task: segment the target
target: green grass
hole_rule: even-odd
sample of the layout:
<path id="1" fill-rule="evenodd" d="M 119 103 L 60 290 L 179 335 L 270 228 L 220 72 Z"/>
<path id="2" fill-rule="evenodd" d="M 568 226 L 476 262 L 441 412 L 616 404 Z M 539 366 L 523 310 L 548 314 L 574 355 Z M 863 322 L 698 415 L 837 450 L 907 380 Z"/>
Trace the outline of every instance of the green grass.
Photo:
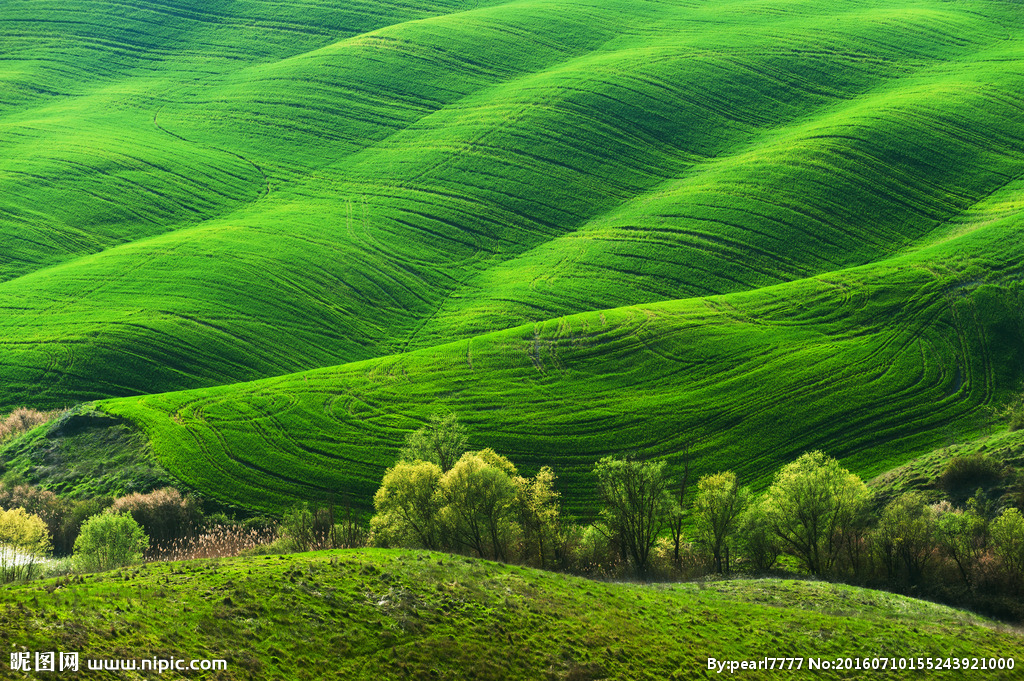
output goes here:
<path id="1" fill-rule="evenodd" d="M 689 446 L 700 474 L 730 467 L 757 487 L 804 449 L 823 448 L 863 476 L 875 475 L 941 445 L 943 427 L 975 430 L 978 414 L 1024 378 L 1020 209 L 1024 202 L 1024 20 L 1013 4 L 983 1 L 681 2 L 526 0 L 515 2 L 302 3 L 301 8 L 258 2 L 9 2 L 0 11 L 0 78 L 7 84 L 0 107 L 0 405 L 59 406 L 86 399 L 141 426 L 160 465 L 188 485 L 232 503 L 276 511 L 300 498 L 350 493 L 364 508 L 404 436 L 440 403 L 457 411 L 471 427 L 473 446 L 494 446 L 528 471 L 551 463 L 573 512 L 592 510 L 591 464 L 601 455 L 630 449 L 673 462 Z"/>
<path id="2" fill-rule="evenodd" d="M 650 586 L 598 582 L 446 554 L 411 551 L 357 550 L 237 559 L 153 564 L 66 580 L 47 580 L 0 590 L 0 642 L 33 651 L 80 651 L 83 658 L 227 659 L 228 672 L 196 678 L 245 679 L 472 678 L 487 679 L 691 679 L 717 676 L 707 671 L 707 658 L 744 660 L 768 657 L 1013 657 L 1020 648 L 1020 634 L 963 612 L 913 599 L 851 587 L 799 581 L 755 580 Z M 877 678 L 918 678 L 913 672 L 878 673 Z M 815 678 L 849 678 L 849 672 L 814 672 Z M 993 678 L 1014 678 L 1014 672 L 985 672 Z M 95 672 L 96 678 L 120 678 Z"/>

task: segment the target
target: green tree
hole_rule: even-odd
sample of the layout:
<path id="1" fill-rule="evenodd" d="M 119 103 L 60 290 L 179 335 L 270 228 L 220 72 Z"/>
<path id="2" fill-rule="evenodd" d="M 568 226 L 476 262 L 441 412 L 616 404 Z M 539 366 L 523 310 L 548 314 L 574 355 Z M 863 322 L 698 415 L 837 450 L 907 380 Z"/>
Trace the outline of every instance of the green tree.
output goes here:
<path id="1" fill-rule="evenodd" d="M 523 533 L 525 560 L 535 559 L 537 564 L 543 568 L 556 558 L 555 554 L 561 543 L 559 493 L 554 489 L 555 475 L 550 467 L 544 465 L 533 479 L 517 476 L 513 479 L 516 489 L 516 498 L 520 521 Z"/>
<path id="2" fill-rule="evenodd" d="M 935 513 L 920 493 L 912 492 L 902 495 L 887 505 L 882 513 L 878 524 L 871 536 L 872 551 L 885 568 L 889 579 L 897 580 L 902 572 L 911 585 L 922 583 L 927 567 L 934 557 L 938 544 L 938 526 Z"/>
<path id="3" fill-rule="evenodd" d="M 74 558 L 78 568 L 85 571 L 100 571 L 140 562 L 149 545 L 149 540 L 142 528 L 128 512 L 118 514 L 106 512 L 90 518 L 82 525 L 74 546 Z"/>
<path id="4" fill-rule="evenodd" d="M 712 556 L 716 572 L 723 573 L 723 549 L 727 540 L 735 531 L 738 517 L 748 503 L 749 497 L 749 490 L 738 485 L 735 473 L 728 471 L 702 477 L 698 482 L 694 505 L 694 513 L 695 527 L 699 541 L 705 546 Z"/>
<path id="5" fill-rule="evenodd" d="M 870 496 L 867 487 L 861 479 L 840 466 L 837 462 L 820 451 L 806 453 L 793 462 L 783 467 L 777 474 L 764 499 L 764 519 L 770 529 L 779 540 L 783 549 L 795 556 L 812 575 L 826 575 L 831 572 L 841 550 L 844 527 L 859 524 L 862 515 L 866 512 Z"/>
<path id="6" fill-rule="evenodd" d="M 747 558 L 754 569 L 759 572 L 769 571 L 775 564 L 781 552 L 781 547 L 778 538 L 769 526 L 764 508 L 764 499 L 749 504 L 738 520 L 738 533 L 743 555 Z"/>
<path id="7" fill-rule="evenodd" d="M 437 463 L 423 460 L 401 461 L 386 471 L 381 485 L 374 497 L 375 515 L 371 520 L 371 529 L 377 542 L 386 545 L 415 546 L 431 549 L 441 548 L 443 543 L 442 529 L 440 525 L 440 511 L 443 504 L 439 491 L 442 470 Z"/>
<path id="8" fill-rule="evenodd" d="M 1002 560 L 1004 568 L 1012 579 L 1019 580 L 1024 576 L 1024 518 L 1019 510 L 1015 508 L 1007 508 L 992 522 L 990 530 L 994 551 Z"/>
<path id="9" fill-rule="evenodd" d="M 604 505 L 601 513 L 605 524 L 619 538 L 639 577 L 646 578 L 649 569 L 651 551 L 660 534 L 668 525 L 671 518 L 673 501 L 669 492 L 670 483 L 663 461 L 641 461 L 629 458 L 604 457 L 593 468 L 598 480 L 598 491 Z"/>
<path id="10" fill-rule="evenodd" d="M 988 534 L 988 524 L 985 518 L 978 510 L 975 497 L 969 501 L 967 510 L 951 510 L 940 514 L 937 521 L 939 543 L 944 553 L 954 561 L 965 584 L 973 589 L 975 570 L 983 555 L 987 546 Z"/>
<path id="11" fill-rule="evenodd" d="M 18 579 L 30 579 L 39 559 L 51 549 L 50 537 L 46 523 L 39 516 L 28 513 L 21 507 L 8 510 L 0 510 L 0 582 L 4 583 Z"/>
<path id="12" fill-rule="evenodd" d="M 451 412 L 439 411 L 430 415 L 428 424 L 408 435 L 405 444 L 400 453 L 400 458 L 404 460 L 421 460 L 434 462 L 439 465 L 443 473 L 449 472 L 466 449 L 467 438 L 464 427 L 460 424 L 456 415 Z"/>
<path id="13" fill-rule="evenodd" d="M 439 491 L 444 504 L 441 514 L 447 530 L 456 543 L 482 557 L 494 557 L 504 561 L 508 559 L 510 542 L 519 528 L 515 521 L 516 487 L 510 474 L 515 474 L 515 467 L 503 457 L 488 449 L 478 453 L 466 452 L 440 480 Z"/>

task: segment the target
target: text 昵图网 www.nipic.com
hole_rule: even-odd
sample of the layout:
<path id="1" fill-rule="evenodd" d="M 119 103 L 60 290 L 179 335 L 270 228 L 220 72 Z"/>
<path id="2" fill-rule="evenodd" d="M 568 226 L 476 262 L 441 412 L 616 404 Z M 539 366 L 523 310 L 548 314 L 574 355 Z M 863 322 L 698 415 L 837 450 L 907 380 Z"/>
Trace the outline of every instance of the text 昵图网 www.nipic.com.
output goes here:
<path id="1" fill-rule="evenodd" d="M 227 670 L 227 660 L 190 660 L 174 658 L 119 659 L 113 658 L 80 658 L 79 653 L 51 652 L 12 652 L 10 659 L 10 671 L 41 672 L 118 671 L 154 671 L 161 674 L 167 671 L 200 671 Z"/>
<path id="2" fill-rule="evenodd" d="M 970 670 L 988 671 L 995 670 L 1014 670 L 1016 659 L 1005 657 L 837 657 L 832 658 L 814 657 L 765 657 L 751 660 L 720 660 L 708 657 L 707 669 L 720 674 L 725 672 L 732 673 L 758 670 L 762 671 L 831 670 L 868 671 L 904 670 L 909 671 L 947 671 Z"/>

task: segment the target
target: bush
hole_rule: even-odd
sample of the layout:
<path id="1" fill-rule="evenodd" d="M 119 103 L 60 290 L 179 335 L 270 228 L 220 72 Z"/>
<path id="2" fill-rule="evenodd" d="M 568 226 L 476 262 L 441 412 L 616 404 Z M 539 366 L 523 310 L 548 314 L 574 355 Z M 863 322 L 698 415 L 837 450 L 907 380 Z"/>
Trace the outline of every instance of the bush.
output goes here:
<path id="1" fill-rule="evenodd" d="M 22 508 L 0 511 L 0 582 L 4 583 L 18 579 L 28 579 L 32 577 L 39 560 L 50 548 L 50 537 L 45 523 L 39 516 L 28 513 Z"/>
<path id="2" fill-rule="evenodd" d="M 976 452 L 955 457 L 949 461 L 941 479 L 942 485 L 946 492 L 952 496 L 966 496 L 979 488 L 988 489 L 998 484 L 1001 479 L 1002 467 L 999 462 L 980 452 Z"/>
<path id="3" fill-rule="evenodd" d="M 62 413 L 62 410 L 48 411 L 41 411 L 20 407 L 10 412 L 6 417 L 0 418 L 0 443 L 10 440 L 28 431 L 37 426 L 47 422 Z"/>
<path id="4" fill-rule="evenodd" d="M 142 528 L 128 512 L 120 513 L 105 512 L 90 518 L 82 525 L 80 533 L 74 544 L 74 555 L 76 567 L 83 571 L 100 571 L 141 562 L 144 554 L 149 545 L 149 540 Z"/>
<path id="5" fill-rule="evenodd" d="M 171 488 L 165 488 L 145 494 L 135 493 L 116 499 L 111 507 L 111 511 L 115 513 L 128 512 L 142 528 L 152 543 L 154 549 L 158 549 L 178 539 L 195 535 L 202 524 L 202 515 L 196 503 L 190 498 L 183 498 L 178 490 Z"/>

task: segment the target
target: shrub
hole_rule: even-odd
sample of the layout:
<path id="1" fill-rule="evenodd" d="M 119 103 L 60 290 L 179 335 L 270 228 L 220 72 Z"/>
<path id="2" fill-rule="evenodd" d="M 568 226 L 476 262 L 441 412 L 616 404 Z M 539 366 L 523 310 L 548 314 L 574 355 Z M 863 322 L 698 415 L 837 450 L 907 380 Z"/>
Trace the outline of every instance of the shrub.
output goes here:
<path id="1" fill-rule="evenodd" d="M 75 565 L 82 571 L 100 571 L 140 562 L 149 545 L 149 540 L 142 528 L 129 513 L 104 512 L 88 519 L 83 525 L 74 546 Z"/>
<path id="2" fill-rule="evenodd" d="M 171 488 L 165 488 L 145 494 L 135 493 L 116 499 L 111 507 L 113 513 L 130 513 L 133 518 L 143 529 L 156 549 L 176 539 L 193 536 L 202 524 L 201 513 L 196 503 L 190 498 L 183 498 L 178 490 Z"/>
<path id="3" fill-rule="evenodd" d="M 0 511 L 0 582 L 4 583 L 18 579 L 28 579 L 32 577 L 39 560 L 50 548 L 50 538 L 45 522 L 37 515 L 28 513 L 22 508 Z"/>
<path id="4" fill-rule="evenodd" d="M 963 496 L 979 488 L 988 489 L 1000 482 L 1002 470 L 1002 466 L 994 459 L 980 452 L 976 452 L 954 457 L 949 461 L 941 478 L 942 485 L 946 492 L 953 496 Z"/>
<path id="5" fill-rule="evenodd" d="M 0 444 L 28 431 L 37 426 L 47 422 L 61 414 L 63 410 L 45 411 L 40 411 L 23 407 L 19 407 L 0 419 Z"/>

